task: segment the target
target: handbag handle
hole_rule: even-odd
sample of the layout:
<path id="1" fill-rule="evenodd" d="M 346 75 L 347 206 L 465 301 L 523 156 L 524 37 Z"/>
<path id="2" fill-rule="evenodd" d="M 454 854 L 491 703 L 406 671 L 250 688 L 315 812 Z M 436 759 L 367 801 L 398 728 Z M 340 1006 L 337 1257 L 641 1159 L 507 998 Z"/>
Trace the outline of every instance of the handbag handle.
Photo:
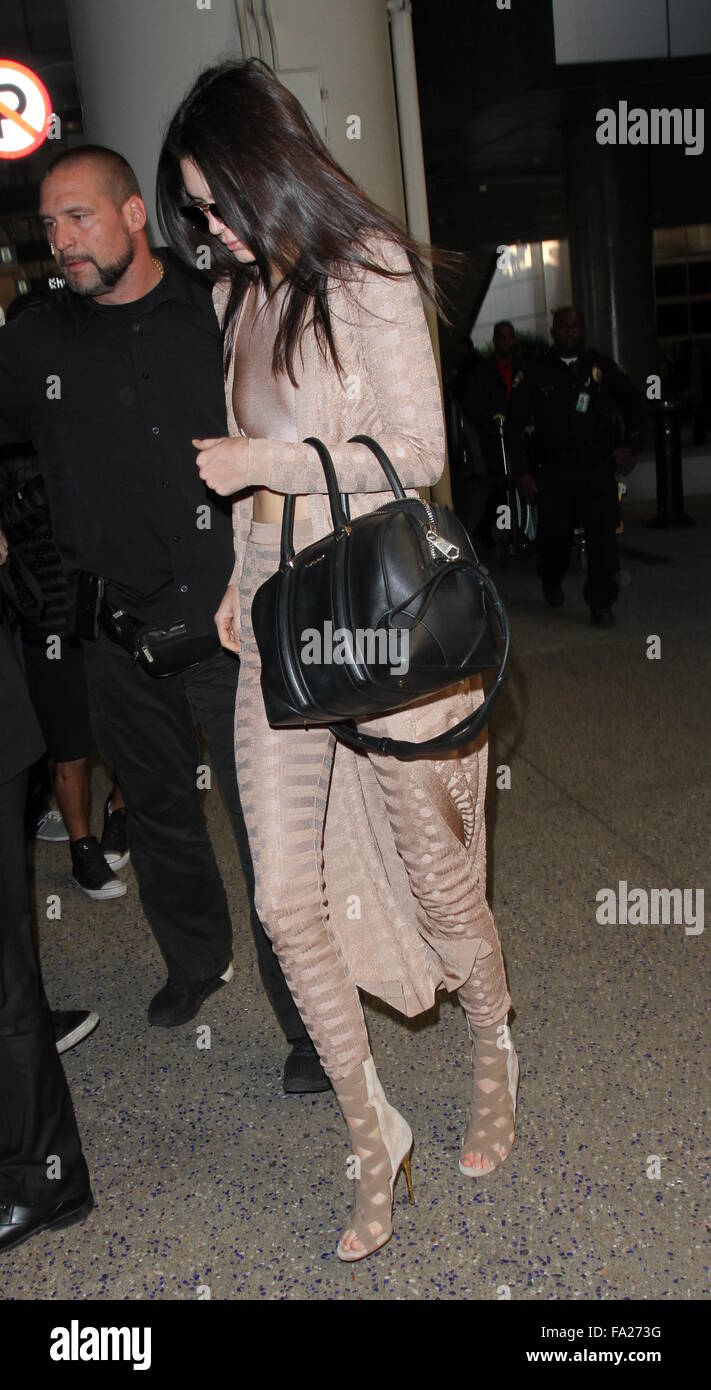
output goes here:
<path id="1" fill-rule="evenodd" d="M 334 531 L 338 536 L 346 533 L 350 518 L 348 494 L 339 491 L 337 475 L 330 453 L 322 441 L 314 437 L 307 437 L 303 442 L 311 445 L 318 454 L 325 474 Z M 365 435 L 354 435 L 347 441 L 364 443 L 375 455 L 397 500 L 405 500 L 406 494 L 401 482 L 388 456 L 376 441 Z M 285 497 L 282 520 L 280 570 L 291 565 L 294 557 L 293 531 L 295 507 L 295 494 L 289 494 Z"/>
<path id="2" fill-rule="evenodd" d="M 302 441 L 314 447 L 319 456 L 325 476 L 334 531 L 337 536 L 345 534 L 349 524 L 348 507 L 343 505 L 344 495 L 339 492 L 338 481 L 334 465 L 330 454 L 323 442 L 313 436 Z M 282 522 L 280 563 L 280 570 L 292 565 L 294 556 L 293 530 L 295 507 L 295 494 L 286 494 L 284 503 Z"/>
<path id="3" fill-rule="evenodd" d="M 482 584 L 491 602 L 504 643 L 504 648 L 496 679 L 481 705 L 469 716 L 454 727 L 425 742 L 412 742 L 365 734 L 352 723 L 330 723 L 328 727 L 335 737 L 353 749 L 378 753 L 403 759 L 430 758 L 439 754 L 458 750 L 466 746 L 476 738 L 488 721 L 494 704 L 507 677 L 507 667 L 510 645 L 510 631 L 506 614 L 498 594 L 486 571 L 480 567 L 479 572 Z"/>

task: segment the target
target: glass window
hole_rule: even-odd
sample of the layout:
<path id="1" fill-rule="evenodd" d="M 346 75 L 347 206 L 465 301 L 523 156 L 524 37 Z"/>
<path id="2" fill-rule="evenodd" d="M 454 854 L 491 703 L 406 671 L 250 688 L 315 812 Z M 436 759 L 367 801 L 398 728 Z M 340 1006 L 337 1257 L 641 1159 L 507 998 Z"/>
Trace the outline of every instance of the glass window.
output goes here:
<path id="1" fill-rule="evenodd" d="M 687 292 L 687 264 L 664 264 L 655 266 L 655 291 L 658 299 L 685 296 Z"/>
<path id="2" fill-rule="evenodd" d="M 691 295 L 711 293 L 711 261 L 701 261 L 694 263 L 690 263 L 688 267 L 689 275 L 689 291 Z"/>
<path id="3" fill-rule="evenodd" d="M 711 253 L 711 224 L 698 224 L 687 228 L 687 239 L 689 252 L 693 254 L 697 254 L 702 252 Z"/>
<path id="4" fill-rule="evenodd" d="M 689 333 L 689 323 L 688 306 L 685 302 L 681 304 L 657 304 L 657 329 L 659 337 L 684 336 Z"/>
<path id="5" fill-rule="evenodd" d="M 690 306 L 691 331 L 696 334 L 707 333 L 711 332 L 711 300 L 692 302 Z"/>
<path id="6" fill-rule="evenodd" d="M 662 228 L 654 229 L 653 236 L 653 247 L 655 259 L 674 257 L 685 257 L 687 253 L 687 227 L 676 227 L 674 228 Z"/>

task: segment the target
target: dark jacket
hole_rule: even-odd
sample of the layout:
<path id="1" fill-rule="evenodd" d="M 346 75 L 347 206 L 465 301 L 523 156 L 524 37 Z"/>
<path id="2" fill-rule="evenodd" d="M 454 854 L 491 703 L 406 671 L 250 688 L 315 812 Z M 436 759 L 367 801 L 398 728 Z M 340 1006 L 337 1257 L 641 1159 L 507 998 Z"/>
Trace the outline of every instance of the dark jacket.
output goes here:
<path id="1" fill-rule="evenodd" d="M 27 571 L 10 555 L 5 564 L 0 565 L 0 784 L 6 784 L 35 762 L 44 751 L 45 745 L 17 656 L 8 621 L 9 613 L 13 610 L 30 618 L 39 616 L 42 598 Z"/>
<path id="2" fill-rule="evenodd" d="M 508 405 L 505 381 L 498 368 L 495 356 L 481 360 L 475 365 L 469 376 L 463 395 L 462 407 L 465 418 L 478 427 L 491 425 L 493 416 L 498 413 L 506 414 Z M 524 363 L 515 354 L 512 359 L 511 380 L 513 385 L 522 370 Z"/>
<path id="3" fill-rule="evenodd" d="M 43 646 L 49 634 L 64 636 L 68 633 L 68 594 L 67 583 L 53 535 L 46 489 L 35 451 L 27 447 L 22 450 L 13 448 L 8 459 L 3 459 L 4 450 L 0 450 L 0 527 L 4 532 L 14 559 L 22 561 L 30 571 L 42 594 L 43 606 L 39 619 L 34 622 L 19 614 L 23 642 Z"/>
<path id="4" fill-rule="evenodd" d="M 498 368 L 495 356 L 480 360 L 471 373 L 463 396 L 462 409 L 466 419 L 478 428 L 480 447 L 490 475 L 496 475 L 503 468 L 499 426 L 492 418 L 497 414 L 507 415 L 509 407 L 505 380 Z M 523 362 L 515 354 L 512 359 L 511 370 L 512 396 L 514 384 L 522 375 Z"/>
<path id="5" fill-rule="evenodd" d="M 530 465 L 524 448 L 524 429 L 532 421 L 534 428 L 532 444 L 534 465 L 562 477 L 588 477 L 614 471 L 613 449 L 625 446 L 636 452 L 643 447 L 647 426 L 646 408 L 642 397 L 629 379 L 613 360 L 592 349 L 582 349 L 575 363 L 565 364 L 556 348 L 552 348 L 541 358 L 527 361 L 512 393 L 507 414 L 505 436 L 514 474 L 527 472 Z M 587 409 L 578 408 L 588 396 Z"/>

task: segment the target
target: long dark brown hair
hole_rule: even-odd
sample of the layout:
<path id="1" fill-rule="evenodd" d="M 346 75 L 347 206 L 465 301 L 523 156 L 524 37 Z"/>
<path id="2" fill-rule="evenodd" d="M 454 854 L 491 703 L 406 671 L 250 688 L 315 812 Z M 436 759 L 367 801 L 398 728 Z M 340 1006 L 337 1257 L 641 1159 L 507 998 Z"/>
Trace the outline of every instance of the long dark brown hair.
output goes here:
<path id="1" fill-rule="evenodd" d="M 244 62 L 227 62 L 204 70 L 170 121 L 160 156 L 157 183 L 158 218 L 165 239 L 193 266 L 207 233 L 188 224 L 179 210 L 186 198 L 180 166 L 180 158 L 190 158 L 204 177 L 225 224 L 254 253 L 256 266 L 241 265 L 216 238 L 212 238 L 210 276 L 215 280 L 228 274 L 232 282 L 224 323 L 225 372 L 232 352 L 238 310 L 249 284 L 259 277 L 268 297 L 273 293 L 272 267 L 289 282 L 273 352 L 273 374 L 286 370 L 295 386 L 294 359 L 310 307 L 319 350 L 341 372 L 328 306 L 327 283 L 330 276 L 347 283 L 364 269 L 392 279 L 411 273 L 446 323 L 452 322 L 444 306 L 448 302 L 434 281 L 433 268 L 452 272 L 462 268 L 462 253 L 434 250 L 414 240 L 346 174 L 330 154 L 299 102 L 258 58 Z M 365 241 L 375 233 L 400 246 L 407 254 L 411 271 L 393 271 L 372 261 Z"/>

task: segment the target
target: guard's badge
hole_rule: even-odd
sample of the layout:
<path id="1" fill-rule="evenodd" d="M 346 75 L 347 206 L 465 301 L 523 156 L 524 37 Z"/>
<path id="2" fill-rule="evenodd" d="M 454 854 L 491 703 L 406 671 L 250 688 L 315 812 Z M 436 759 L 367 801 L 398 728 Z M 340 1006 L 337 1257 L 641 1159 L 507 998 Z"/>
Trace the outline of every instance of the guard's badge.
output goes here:
<path id="1" fill-rule="evenodd" d="M 514 378 L 512 382 L 512 390 L 516 388 L 520 384 L 524 378 L 524 373 L 519 370 Z"/>
<path id="2" fill-rule="evenodd" d="M 596 384 L 600 383 L 603 375 L 601 369 L 595 364 L 592 368 L 592 377 Z"/>

